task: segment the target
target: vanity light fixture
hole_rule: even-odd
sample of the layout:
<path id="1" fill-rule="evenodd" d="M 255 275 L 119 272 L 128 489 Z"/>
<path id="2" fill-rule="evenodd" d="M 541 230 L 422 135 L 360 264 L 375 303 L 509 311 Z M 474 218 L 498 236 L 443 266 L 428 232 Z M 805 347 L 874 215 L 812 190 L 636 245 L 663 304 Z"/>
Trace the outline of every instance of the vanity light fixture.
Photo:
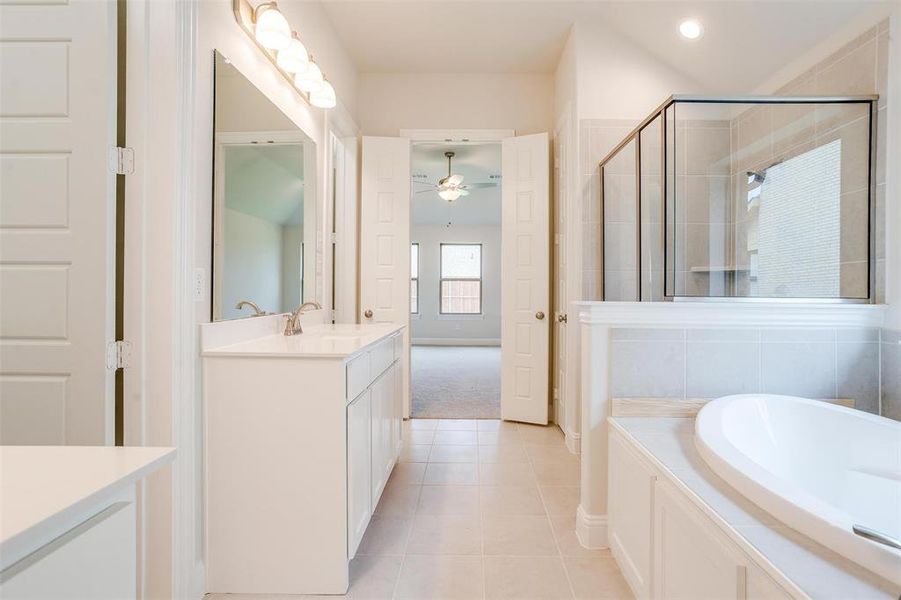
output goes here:
<path id="1" fill-rule="evenodd" d="M 336 95 L 333 86 L 325 79 L 321 89 L 315 92 L 311 92 L 310 97 L 311 104 L 317 107 L 324 108 L 332 108 L 336 106 Z"/>
<path id="2" fill-rule="evenodd" d="M 276 2 L 266 2 L 257 6 L 253 11 L 254 23 L 254 35 L 257 42 L 265 48 L 276 51 L 286 49 L 290 45 L 292 38 L 291 28 L 287 20 L 278 8 Z"/>
<path id="3" fill-rule="evenodd" d="M 703 33 L 703 28 L 701 24 L 697 19 L 689 18 L 681 21 L 679 25 L 680 34 L 686 39 L 693 40 L 700 38 Z"/>
<path id="4" fill-rule="evenodd" d="M 338 104 L 334 88 L 329 82 L 325 81 L 319 66 L 315 63 L 302 42 L 274 1 L 265 1 L 256 5 L 251 4 L 251 0 L 232 0 L 233 12 L 237 23 L 261 50 L 281 75 L 313 106 L 320 108 L 333 108 Z"/>
<path id="5" fill-rule="evenodd" d="M 295 86 L 300 90 L 311 94 L 316 93 L 323 89 L 324 85 L 324 81 L 322 73 L 319 67 L 311 58 L 306 69 L 296 74 L 294 80 Z"/>
<path id="6" fill-rule="evenodd" d="M 278 51 L 276 61 L 278 66 L 286 72 L 295 74 L 306 70 L 309 66 L 310 60 L 306 49 L 297 36 L 296 32 L 292 32 L 292 38 L 290 44 L 285 48 Z"/>

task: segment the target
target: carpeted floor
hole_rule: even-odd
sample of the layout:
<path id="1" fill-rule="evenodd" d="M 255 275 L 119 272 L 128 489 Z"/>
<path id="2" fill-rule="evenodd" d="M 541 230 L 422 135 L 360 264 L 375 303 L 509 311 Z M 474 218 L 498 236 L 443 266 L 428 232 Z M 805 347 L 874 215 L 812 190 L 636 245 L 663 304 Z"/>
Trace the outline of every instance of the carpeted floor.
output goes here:
<path id="1" fill-rule="evenodd" d="M 411 416 L 417 418 L 500 419 L 501 347 L 451 346 L 412 346 L 412 382 L 411 387 L 412 399 Z"/>

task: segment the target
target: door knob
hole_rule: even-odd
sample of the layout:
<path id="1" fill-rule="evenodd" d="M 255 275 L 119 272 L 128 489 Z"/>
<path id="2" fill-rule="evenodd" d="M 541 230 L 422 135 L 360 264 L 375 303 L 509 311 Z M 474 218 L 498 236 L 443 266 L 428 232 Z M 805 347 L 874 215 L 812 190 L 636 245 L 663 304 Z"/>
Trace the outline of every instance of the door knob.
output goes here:
<path id="1" fill-rule="evenodd" d="M 568 321 L 568 316 L 565 314 L 559 314 L 557 319 L 559 323 L 567 323 Z"/>
<path id="2" fill-rule="evenodd" d="M 538 311 L 535 316 L 537 320 L 543 320 L 545 317 L 545 313 L 542 311 Z"/>
<path id="3" fill-rule="evenodd" d="M 366 311 L 365 309 L 364 316 L 365 318 L 370 319 L 373 317 L 373 312 L 371 309 L 367 309 Z"/>

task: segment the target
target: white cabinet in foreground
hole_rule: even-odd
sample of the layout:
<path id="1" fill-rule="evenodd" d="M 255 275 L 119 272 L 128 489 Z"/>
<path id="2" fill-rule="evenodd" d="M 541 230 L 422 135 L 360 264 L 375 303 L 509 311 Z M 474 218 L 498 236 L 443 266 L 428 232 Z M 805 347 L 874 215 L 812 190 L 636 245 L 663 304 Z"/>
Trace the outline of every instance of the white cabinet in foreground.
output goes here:
<path id="1" fill-rule="evenodd" d="M 397 383 L 401 376 L 403 355 L 396 351 L 396 338 L 402 334 L 400 325 L 332 326 L 291 337 L 275 336 L 203 351 L 204 373 L 207 548 L 207 592 L 215 593 L 282 594 L 344 594 L 348 588 L 348 561 L 353 557 L 398 456 L 401 447 L 402 415 Z"/>

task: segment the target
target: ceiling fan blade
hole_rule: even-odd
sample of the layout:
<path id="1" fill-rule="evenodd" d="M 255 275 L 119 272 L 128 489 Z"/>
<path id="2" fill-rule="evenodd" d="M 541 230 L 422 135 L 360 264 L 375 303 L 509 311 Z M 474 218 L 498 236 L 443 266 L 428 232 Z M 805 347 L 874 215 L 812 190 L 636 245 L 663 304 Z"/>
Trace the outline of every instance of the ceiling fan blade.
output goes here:
<path id="1" fill-rule="evenodd" d="M 470 195 L 470 192 L 463 188 L 458 188 L 461 196 L 466 196 Z"/>
<path id="2" fill-rule="evenodd" d="M 427 188 L 429 189 L 424 189 L 415 191 L 414 194 L 418 194 L 435 192 L 435 189 L 431 188 Z"/>
<path id="3" fill-rule="evenodd" d="M 478 183 L 470 183 L 466 184 L 466 188 L 473 189 L 488 188 L 497 187 L 499 184 L 496 182 L 480 182 Z"/>

